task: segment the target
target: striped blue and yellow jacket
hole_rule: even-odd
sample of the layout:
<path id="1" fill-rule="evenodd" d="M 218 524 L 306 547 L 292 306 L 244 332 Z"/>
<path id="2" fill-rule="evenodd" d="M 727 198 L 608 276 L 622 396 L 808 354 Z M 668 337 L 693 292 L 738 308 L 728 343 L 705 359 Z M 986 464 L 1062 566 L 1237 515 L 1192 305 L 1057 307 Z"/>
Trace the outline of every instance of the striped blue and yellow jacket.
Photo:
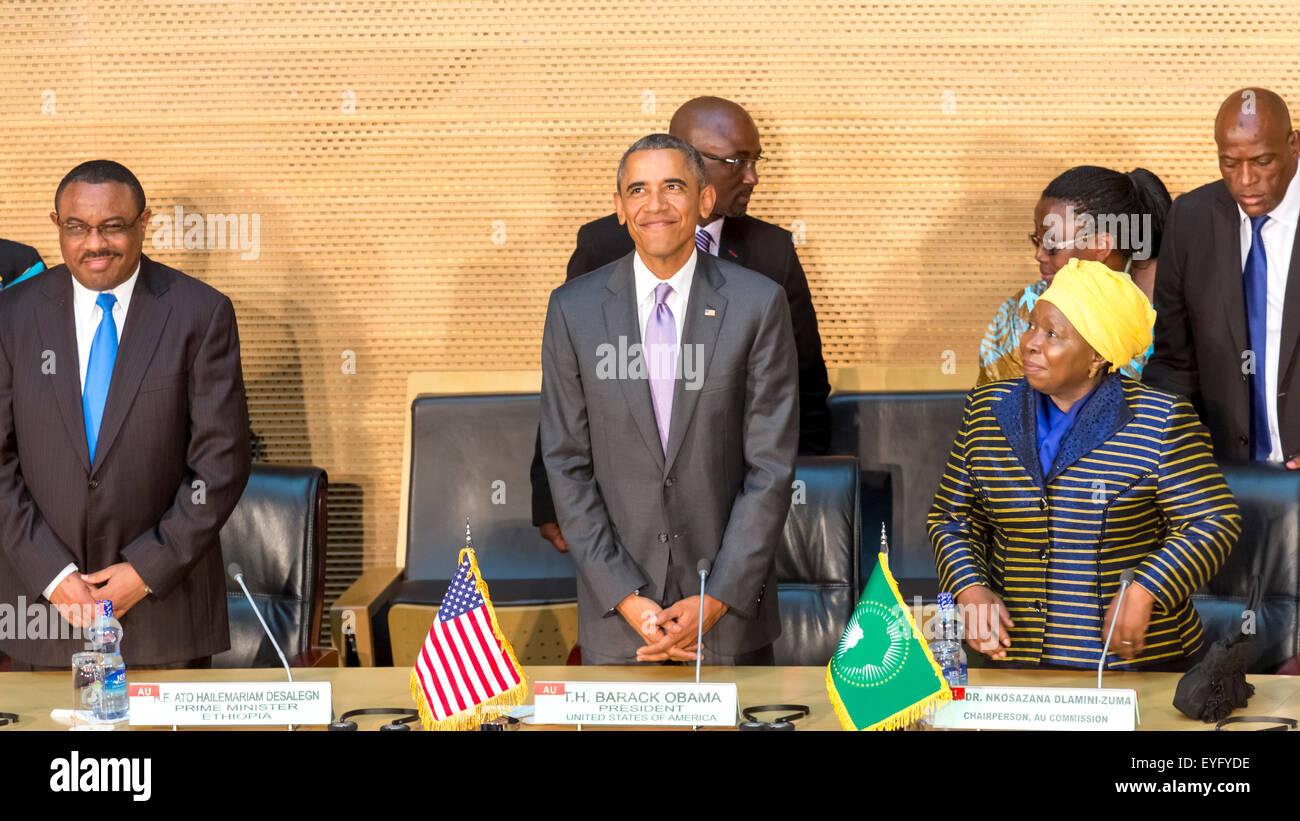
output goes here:
<path id="1" fill-rule="evenodd" d="M 1130 662 L 1108 653 L 1107 667 L 1125 668 L 1175 659 L 1198 652 L 1204 643 L 1203 629 L 1189 597 L 1223 566 L 1241 531 L 1240 513 L 1213 457 L 1208 433 L 1187 400 L 1114 374 L 1101 384 L 1064 439 L 1049 474 L 1044 478 L 1037 453 L 1035 393 L 1023 379 L 994 382 L 972 390 L 928 522 L 942 589 L 955 593 L 981 583 L 1002 597 L 1014 622 L 1006 661 L 1096 667 L 1103 645 L 1102 625 L 1107 606 L 1119 589 L 1121 573 L 1129 567 L 1155 599 L 1144 651 Z"/>

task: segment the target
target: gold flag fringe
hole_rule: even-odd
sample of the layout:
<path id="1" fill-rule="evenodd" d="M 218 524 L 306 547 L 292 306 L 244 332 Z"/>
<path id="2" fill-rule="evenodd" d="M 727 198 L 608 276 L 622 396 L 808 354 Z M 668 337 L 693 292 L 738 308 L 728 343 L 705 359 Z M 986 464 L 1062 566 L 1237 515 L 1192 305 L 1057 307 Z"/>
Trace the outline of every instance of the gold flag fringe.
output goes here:
<path id="1" fill-rule="evenodd" d="M 920 720 L 928 711 L 952 700 L 952 692 L 927 643 L 920 634 L 889 567 L 887 555 L 881 552 L 878 561 L 891 591 L 900 605 L 908 624 L 910 633 L 921 645 L 927 660 L 940 682 L 940 689 L 929 696 L 862 730 L 888 731 L 902 729 Z M 829 697 L 835 712 L 844 730 L 858 730 L 836 689 L 831 672 L 831 666 L 829 662 L 826 671 L 826 680 Z"/>
<path id="2" fill-rule="evenodd" d="M 442 720 L 436 719 L 430 709 L 414 666 L 411 671 L 409 681 L 412 697 L 416 704 L 421 724 L 425 730 L 473 730 L 483 723 L 486 713 L 500 714 L 503 708 L 522 705 L 527 698 L 528 682 L 522 666 L 518 662 L 512 647 L 500 629 L 486 584 L 481 577 L 473 548 L 463 548 L 458 555 L 457 566 L 468 556 L 476 590 L 485 600 L 492 631 L 510 662 L 519 675 L 521 682 L 504 692 Z"/>

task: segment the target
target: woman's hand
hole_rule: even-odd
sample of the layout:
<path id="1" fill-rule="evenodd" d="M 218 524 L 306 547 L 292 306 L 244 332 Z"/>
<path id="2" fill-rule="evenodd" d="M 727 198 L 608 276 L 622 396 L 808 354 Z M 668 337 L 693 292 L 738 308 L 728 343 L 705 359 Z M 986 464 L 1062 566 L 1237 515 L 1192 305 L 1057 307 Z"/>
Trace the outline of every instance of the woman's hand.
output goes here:
<path id="1" fill-rule="evenodd" d="M 1145 646 L 1145 635 L 1155 598 L 1141 584 L 1133 583 L 1128 586 L 1114 631 L 1114 635 L 1111 641 L 1110 651 L 1129 661 L 1142 652 Z M 1110 634 L 1111 624 L 1115 619 L 1116 603 L 1119 597 L 1117 593 L 1108 606 L 1103 624 L 1102 641 Z"/>
<path id="2" fill-rule="evenodd" d="M 963 616 L 966 641 L 971 647 L 995 660 L 1005 659 L 1007 650 L 1011 644 L 1010 636 L 1003 628 L 1013 628 L 1014 623 L 1008 614 L 1002 599 L 986 586 L 976 585 L 962 591 L 956 599 Z"/>

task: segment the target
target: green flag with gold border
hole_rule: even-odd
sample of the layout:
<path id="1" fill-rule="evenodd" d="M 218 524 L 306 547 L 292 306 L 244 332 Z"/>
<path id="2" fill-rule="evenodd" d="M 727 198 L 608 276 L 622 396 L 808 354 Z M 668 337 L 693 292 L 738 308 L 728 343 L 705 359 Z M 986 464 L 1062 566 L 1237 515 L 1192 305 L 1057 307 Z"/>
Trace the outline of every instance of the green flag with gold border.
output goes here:
<path id="1" fill-rule="evenodd" d="M 882 551 L 862 597 L 850 618 L 844 634 L 827 668 L 827 686 L 831 702 L 844 728 L 851 730 L 890 730 L 903 728 L 919 720 L 927 710 L 952 700 L 951 691 L 901 595 L 889 569 L 887 554 Z"/>

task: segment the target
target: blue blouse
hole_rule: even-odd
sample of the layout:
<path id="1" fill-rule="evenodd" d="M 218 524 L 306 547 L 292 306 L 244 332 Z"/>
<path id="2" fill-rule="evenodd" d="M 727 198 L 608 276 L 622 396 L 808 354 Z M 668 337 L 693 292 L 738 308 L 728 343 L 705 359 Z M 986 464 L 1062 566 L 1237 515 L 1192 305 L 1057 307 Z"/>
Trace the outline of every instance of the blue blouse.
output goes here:
<path id="1" fill-rule="evenodd" d="M 1095 387 L 1089 393 L 1074 403 L 1068 412 L 1062 411 L 1048 395 L 1035 391 L 1037 395 L 1037 412 L 1036 437 L 1039 457 L 1043 477 L 1047 477 L 1055 460 L 1061 444 L 1085 406 L 1096 393 Z"/>

